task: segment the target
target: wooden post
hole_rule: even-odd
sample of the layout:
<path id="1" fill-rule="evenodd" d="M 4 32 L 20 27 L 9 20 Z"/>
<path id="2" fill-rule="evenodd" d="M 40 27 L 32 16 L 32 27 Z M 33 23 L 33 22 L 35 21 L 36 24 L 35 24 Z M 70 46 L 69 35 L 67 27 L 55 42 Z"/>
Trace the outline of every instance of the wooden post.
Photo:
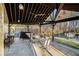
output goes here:
<path id="1" fill-rule="evenodd" d="M 54 31 L 53 33 L 54 28 L 54 24 L 52 24 L 52 41 L 54 41 Z"/>

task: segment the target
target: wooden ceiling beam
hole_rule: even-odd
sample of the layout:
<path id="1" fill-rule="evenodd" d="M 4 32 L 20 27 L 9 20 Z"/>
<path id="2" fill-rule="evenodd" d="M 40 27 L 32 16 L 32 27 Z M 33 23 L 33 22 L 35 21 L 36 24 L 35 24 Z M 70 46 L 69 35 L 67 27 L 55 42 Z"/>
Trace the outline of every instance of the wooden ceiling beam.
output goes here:
<path id="1" fill-rule="evenodd" d="M 33 13 L 36 13 L 34 14 L 38 13 L 41 6 L 41 4 L 39 4 L 39 8 L 37 4 L 36 7 L 38 7 L 37 10 L 35 12 L 35 9 Z M 35 15 L 34 16 L 32 22 L 35 22 Z"/>
<path id="2" fill-rule="evenodd" d="M 40 25 L 52 24 L 53 22 L 53 24 L 56 23 L 54 24 L 59 23 L 71 21 L 79 20 L 79 16 L 74 16 L 76 17 L 72 17 L 59 20 L 53 21 L 48 21 Z"/>
<path id="3" fill-rule="evenodd" d="M 15 12 L 15 23 L 16 21 L 16 3 L 15 2 L 14 7 L 15 11 L 14 9 Z"/>
<path id="4" fill-rule="evenodd" d="M 35 13 L 37 5 L 36 4 L 32 13 Z M 32 21 L 31 21 L 33 23 L 34 21 L 33 20 L 34 20 L 34 17 L 32 16 L 32 18 L 31 17 Z M 33 15 L 33 14 L 32 14 Z"/>
<path id="5" fill-rule="evenodd" d="M 44 11 L 44 7 L 43 4 L 41 8 L 38 13 L 38 14 L 42 14 L 43 9 Z M 41 16 L 38 16 L 35 22 L 40 22 L 41 18 Z"/>
<path id="6" fill-rule="evenodd" d="M 12 21 L 13 23 L 13 18 L 12 13 L 11 4 L 9 2 L 10 12 Z"/>
<path id="7" fill-rule="evenodd" d="M 35 15 L 40 14 L 40 12 L 42 9 L 42 4 L 40 4 L 40 8 L 36 11 Z M 35 19 L 35 22 L 38 23 L 38 17 L 39 17 L 38 15 Z"/>
<path id="8" fill-rule="evenodd" d="M 21 23 L 20 14 L 20 9 L 18 9 L 19 13 L 18 21 L 19 19 Z M 19 8 L 19 5 L 18 6 Z"/>
<path id="9" fill-rule="evenodd" d="M 32 23 L 32 19 L 33 17 L 32 12 L 34 12 L 34 8 L 33 7 L 30 18 L 30 22 Z M 35 7 L 35 4 L 34 5 Z"/>
<path id="10" fill-rule="evenodd" d="M 16 14 L 16 18 L 15 22 L 18 22 L 19 16 L 19 10 L 18 12 L 19 8 L 18 6 L 20 5 L 17 3 L 16 4 L 16 11 L 15 9 Z"/>
<path id="11" fill-rule="evenodd" d="M 27 19 L 26 20 L 28 10 L 29 8 L 29 2 L 28 4 L 25 16 L 24 21 L 24 23 Z"/>
<path id="12" fill-rule="evenodd" d="M 42 12 L 40 13 L 44 14 L 45 14 L 45 15 L 40 17 L 39 20 L 41 23 L 44 19 L 43 18 L 46 14 L 44 13 L 46 10 L 46 6 L 42 5 L 45 6 L 42 8 L 44 8 Z"/>
<path id="13" fill-rule="evenodd" d="M 43 19 L 45 19 L 43 22 L 45 21 L 50 14 L 51 9 L 47 8 L 49 9 L 45 11 L 46 14 L 46 11 L 49 15 L 45 15 Z"/>
<path id="14" fill-rule="evenodd" d="M 24 4 L 23 13 L 22 14 L 22 18 L 21 18 L 23 21 L 24 22 L 23 18 L 24 16 L 24 11 L 27 11 L 25 10 L 26 6 L 25 8 L 25 2 Z"/>
<path id="15" fill-rule="evenodd" d="M 31 13 L 33 9 L 34 4 L 32 4 L 28 17 L 28 18 L 27 20 L 28 24 L 30 19 L 31 21 L 30 16 L 32 13 Z"/>

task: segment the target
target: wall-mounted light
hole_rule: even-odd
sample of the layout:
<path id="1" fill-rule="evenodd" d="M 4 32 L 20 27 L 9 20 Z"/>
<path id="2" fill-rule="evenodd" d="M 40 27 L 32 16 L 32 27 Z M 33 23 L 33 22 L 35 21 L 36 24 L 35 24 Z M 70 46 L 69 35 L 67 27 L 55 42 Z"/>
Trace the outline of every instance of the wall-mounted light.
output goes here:
<path id="1" fill-rule="evenodd" d="M 19 9 L 22 10 L 24 9 L 22 8 L 24 8 L 22 4 L 19 4 Z"/>

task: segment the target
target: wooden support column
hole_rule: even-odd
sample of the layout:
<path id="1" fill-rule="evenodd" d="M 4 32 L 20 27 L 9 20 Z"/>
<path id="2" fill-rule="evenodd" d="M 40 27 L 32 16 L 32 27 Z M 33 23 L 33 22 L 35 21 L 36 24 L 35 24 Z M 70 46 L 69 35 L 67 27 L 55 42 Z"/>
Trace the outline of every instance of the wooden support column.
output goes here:
<path id="1" fill-rule="evenodd" d="M 52 29 L 52 41 L 54 41 L 54 30 L 53 32 L 54 29 L 54 25 L 55 27 L 54 23 L 51 23 Z M 55 14 L 54 10 L 53 12 L 50 16 L 51 21 L 54 21 L 56 16 L 56 14 L 54 17 L 54 12 Z M 51 17 L 51 15 L 52 15 L 52 16 Z"/>
<path id="2" fill-rule="evenodd" d="M 30 33 L 30 37 L 31 39 L 31 34 L 30 29 L 28 24 L 27 26 L 27 32 Z"/>
<path id="3" fill-rule="evenodd" d="M 52 24 L 52 41 L 54 41 L 54 28 L 55 24 Z"/>
<path id="4" fill-rule="evenodd" d="M 27 32 L 29 32 L 29 25 L 27 25 Z"/>

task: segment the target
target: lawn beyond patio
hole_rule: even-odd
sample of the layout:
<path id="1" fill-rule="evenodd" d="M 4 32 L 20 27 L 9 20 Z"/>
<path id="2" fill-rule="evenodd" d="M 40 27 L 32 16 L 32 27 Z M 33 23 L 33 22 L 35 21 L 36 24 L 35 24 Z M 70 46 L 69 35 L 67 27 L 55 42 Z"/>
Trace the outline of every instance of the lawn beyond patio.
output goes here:
<path id="1" fill-rule="evenodd" d="M 75 48 L 79 49 L 79 42 L 77 42 L 73 40 L 74 41 L 67 39 L 63 38 L 55 37 L 55 41 L 59 43 L 61 43 L 69 46 Z"/>

